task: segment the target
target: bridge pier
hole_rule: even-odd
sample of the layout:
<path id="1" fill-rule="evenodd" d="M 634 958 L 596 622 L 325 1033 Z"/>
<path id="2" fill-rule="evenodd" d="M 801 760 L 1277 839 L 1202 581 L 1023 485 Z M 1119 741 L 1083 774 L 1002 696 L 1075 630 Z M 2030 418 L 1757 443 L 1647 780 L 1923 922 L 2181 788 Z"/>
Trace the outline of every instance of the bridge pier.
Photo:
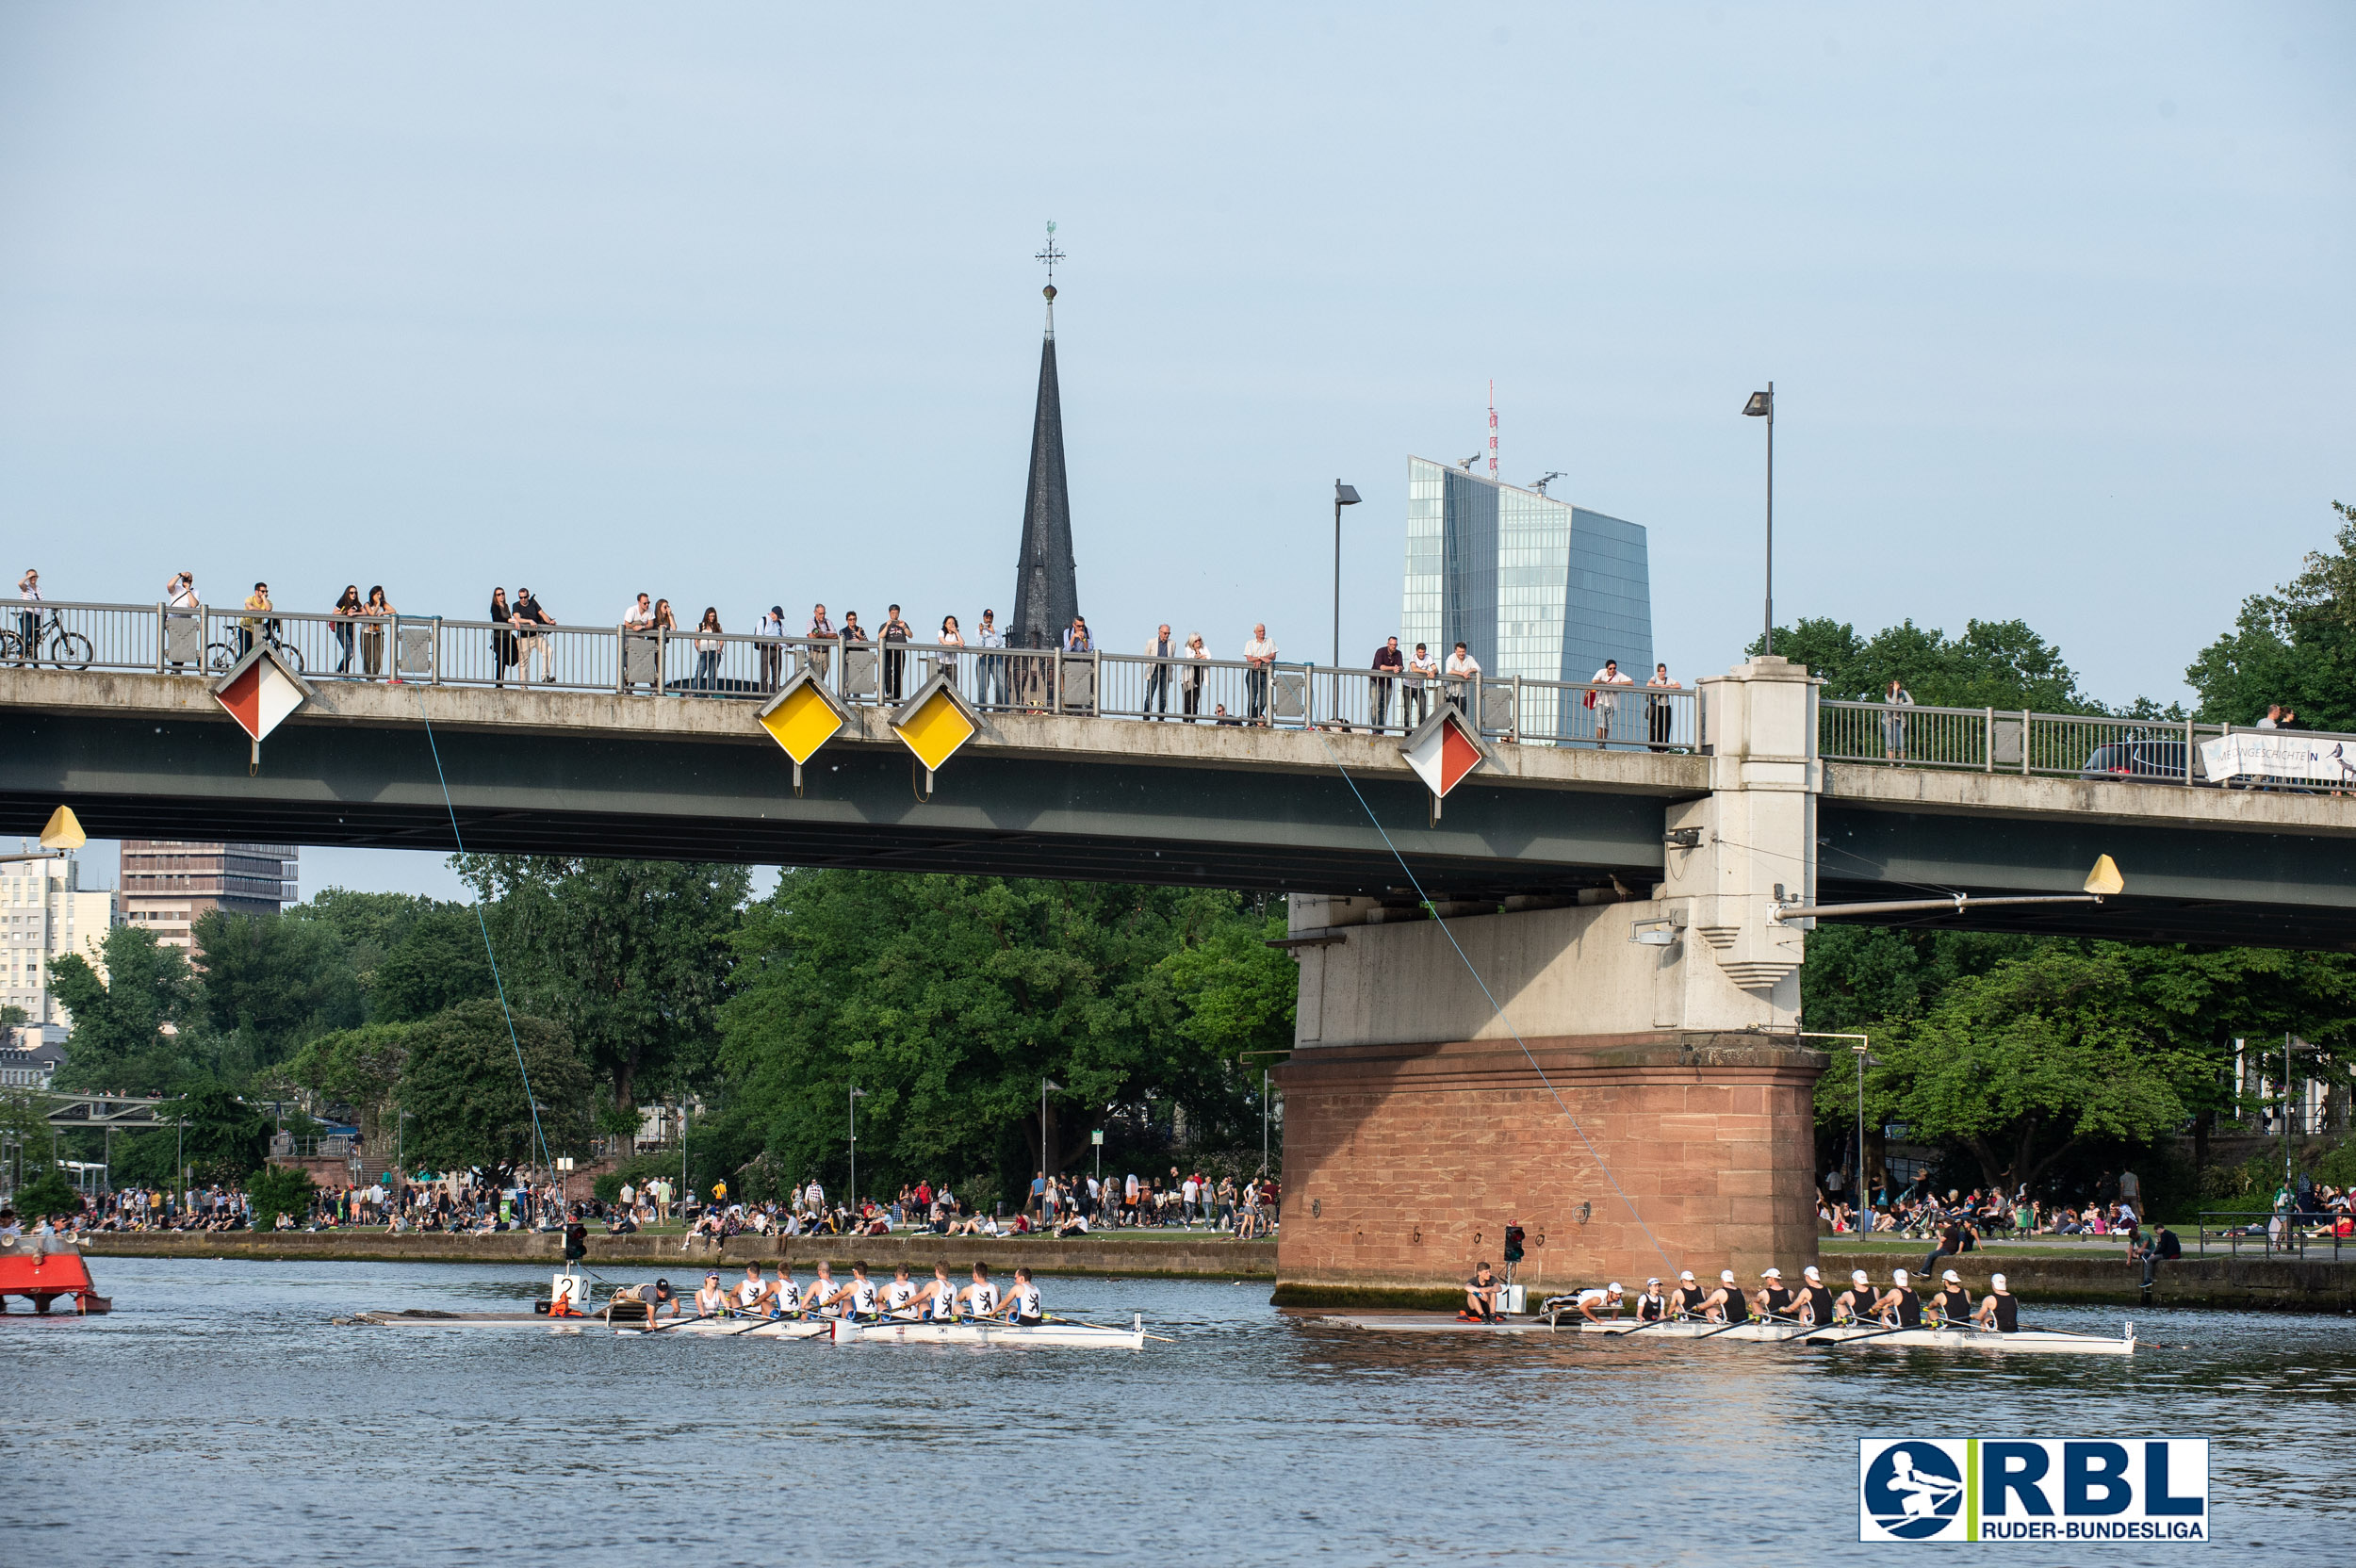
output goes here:
<path id="1" fill-rule="evenodd" d="M 1665 880 L 1646 890 L 1607 890 L 1550 907 L 1515 906 L 1398 919 L 1376 900 L 1292 898 L 1291 934 L 1301 971 L 1294 1055 L 1276 1074 L 1284 1090 L 1285 1160 L 1277 1299 L 1293 1304 L 1434 1300 L 1456 1294 L 1480 1259 L 1500 1264 L 1505 1227 L 1521 1224 L 1529 1245 L 1516 1277 L 1536 1297 L 1579 1284 L 1735 1268 L 1748 1289 L 1770 1263 L 1795 1271 L 1815 1257 L 1812 1089 L 1824 1059 L 1797 1037 L 1803 931 L 1769 920 L 1777 890 L 1797 900 L 1813 894 L 1817 794 L 1815 688 L 1803 668 L 1767 658 L 1701 685 L 1710 792 L 1664 808 Z"/>

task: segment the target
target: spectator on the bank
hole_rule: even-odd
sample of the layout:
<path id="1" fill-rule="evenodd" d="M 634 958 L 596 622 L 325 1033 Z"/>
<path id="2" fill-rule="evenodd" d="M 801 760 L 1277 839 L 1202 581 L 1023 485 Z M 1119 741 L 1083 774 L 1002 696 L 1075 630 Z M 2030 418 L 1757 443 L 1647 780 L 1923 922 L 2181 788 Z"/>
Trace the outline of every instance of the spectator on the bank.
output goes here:
<path id="1" fill-rule="evenodd" d="M 1902 712 L 1895 710 L 1915 705 L 1915 700 L 1897 677 L 1892 676 L 1880 701 L 1889 709 L 1881 716 L 1886 760 L 1900 760 L 1906 758 L 1908 718 Z"/>
<path id="2" fill-rule="evenodd" d="M 2182 1255 L 2181 1241 L 2166 1224 L 2160 1224 L 2138 1255 L 2143 1266 L 2141 1284 L 2147 1291 L 2154 1286 L 2159 1263 L 2180 1259 Z"/>
<path id="3" fill-rule="evenodd" d="M 1252 635 L 1244 645 L 1244 657 L 1248 666 L 1246 674 L 1247 696 L 1247 718 L 1253 723 L 1266 723 L 1268 704 L 1269 674 L 1278 653 L 1278 645 L 1268 637 L 1265 624 L 1255 624 Z"/>
<path id="4" fill-rule="evenodd" d="M 1370 667 L 1380 673 L 1370 678 L 1369 689 L 1373 728 L 1379 733 L 1385 728 L 1396 677 L 1387 672 L 1403 671 L 1405 662 L 1398 636 L 1392 635 L 1373 653 Z"/>
<path id="5" fill-rule="evenodd" d="M 1680 689 L 1679 684 L 1671 678 L 1664 662 L 1660 662 L 1646 687 L 1646 714 L 1648 749 L 1655 752 L 1667 752 L 1672 739 L 1674 719 L 1674 703 L 1657 693 Z"/>

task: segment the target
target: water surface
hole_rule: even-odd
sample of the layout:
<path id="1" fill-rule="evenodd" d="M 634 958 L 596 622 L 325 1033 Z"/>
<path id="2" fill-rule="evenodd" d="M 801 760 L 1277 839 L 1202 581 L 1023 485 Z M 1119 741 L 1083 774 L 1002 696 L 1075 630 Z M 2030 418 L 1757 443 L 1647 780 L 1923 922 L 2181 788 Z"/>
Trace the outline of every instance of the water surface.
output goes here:
<path id="1" fill-rule="evenodd" d="M 364 1308 L 515 1309 L 548 1284 L 545 1271 L 511 1266 L 94 1259 L 111 1317 L 0 1324 L 0 1537 L 8 1564 L 569 1562 L 823 1563 L 1244 1563 L 1889 1561 L 1856 1540 L 1856 1439 L 1862 1435 L 2209 1436 L 2216 1545 L 1943 1548 L 2022 1562 L 2164 1561 L 2225 1552 L 2253 1563 L 2348 1563 L 2355 1554 L 2356 1322 L 2176 1312 L 2134 1315 L 2149 1347 L 2131 1358 L 1992 1358 L 1530 1335 L 1459 1341 L 1302 1326 L 1266 1306 L 1267 1284 L 1049 1279 L 1050 1309 L 1122 1323 L 1135 1311 L 1178 1341 L 1134 1353 L 335 1328 L 328 1319 Z M 2028 1315 L 2053 1326 L 2117 1332 L 2118 1309 L 2056 1309 Z"/>

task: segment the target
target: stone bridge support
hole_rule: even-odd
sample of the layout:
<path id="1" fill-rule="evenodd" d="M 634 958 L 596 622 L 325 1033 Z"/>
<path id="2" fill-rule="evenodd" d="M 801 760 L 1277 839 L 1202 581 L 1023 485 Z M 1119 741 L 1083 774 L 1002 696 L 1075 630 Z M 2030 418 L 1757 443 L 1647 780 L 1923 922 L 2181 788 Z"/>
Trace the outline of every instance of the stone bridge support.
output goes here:
<path id="1" fill-rule="evenodd" d="M 1797 1038 L 1803 931 L 1770 920 L 1778 891 L 1797 901 L 1813 891 L 1819 764 L 1814 686 L 1804 668 L 1764 658 L 1701 685 L 1710 793 L 1665 808 L 1666 880 L 1611 901 L 1456 912 L 1399 919 L 1371 899 L 1292 899 L 1291 937 L 1301 971 L 1295 1054 L 1284 1068 L 1285 1157 L 1278 1300 L 1292 1303 L 1442 1300 L 1484 1259 L 1499 1265 L 1505 1227 L 1523 1225 L 1530 1246 L 1516 1277 L 1537 1297 L 1575 1285 L 1734 1268 L 1749 1289 L 1771 1263 L 1792 1274 L 1815 1258 L 1811 1090 L 1824 1060 Z"/>

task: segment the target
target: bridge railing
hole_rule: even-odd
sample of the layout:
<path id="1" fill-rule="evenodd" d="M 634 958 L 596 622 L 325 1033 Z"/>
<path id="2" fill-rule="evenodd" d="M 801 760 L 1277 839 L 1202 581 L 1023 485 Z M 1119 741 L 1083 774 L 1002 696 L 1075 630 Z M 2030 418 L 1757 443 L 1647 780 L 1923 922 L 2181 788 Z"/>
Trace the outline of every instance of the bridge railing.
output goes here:
<path id="1" fill-rule="evenodd" d="M 2169 720 L 2042 714 L 2026 710 L 1947 708 L 1828 700 L 1821 704 L 1820 754 L 1828 760 L 2052 776 L 2098 776 L 2197 786 L 2209 784 L 2199 747 L 2238 727 Z"/>
<path id="2" fill-rule="evenodd" d="M 978 710 L 1332 727 L 1404 735 L 1449 696 L 1477 719 L 1484 737 L 1525 743 L 1681 751 L 1694 746 L 1699 718 L 1693 691 L 1493 678 L 1412 679 L 1399 672 L 1097 652 L 982 647 L 608 627 L 553 626 L 416 615 L 353 616 L 296 611 L 54 601 L 34 605 L 0 600 L 0 623 L 9 657 L 48 667 L 153 672 L 217 678 L 260 640 L 266 640 L 307 679 L 560 690 L 761 701 L 807 668 L 849 704 L 893 705 L 942 671 Z M 28 643 L 20 616 L 38 616 Z"/>

